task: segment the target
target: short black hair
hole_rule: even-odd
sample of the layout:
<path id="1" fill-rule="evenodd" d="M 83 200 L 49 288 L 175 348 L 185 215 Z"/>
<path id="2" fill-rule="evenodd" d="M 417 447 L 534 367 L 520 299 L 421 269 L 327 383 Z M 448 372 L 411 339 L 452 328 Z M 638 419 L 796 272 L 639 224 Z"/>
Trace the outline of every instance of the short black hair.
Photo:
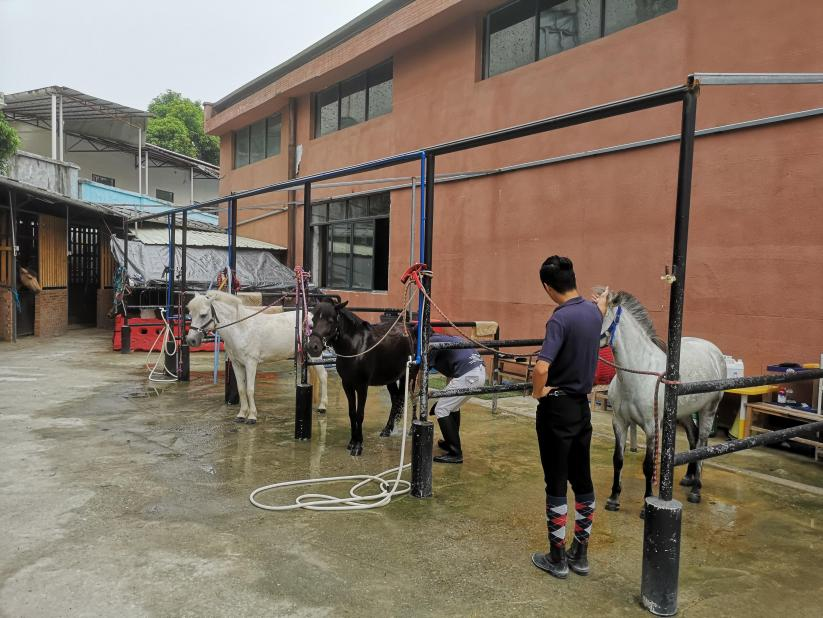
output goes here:
<path id="1" fill-rule="evenodd" d="M 541 282 L 549 286 L 559 293 L 564 293 L 576 289 L 576 277 L 573 268 L 573 262 L 567 257 L 553 255 L 545 260 L 540 269 L 540 278 Z"/>

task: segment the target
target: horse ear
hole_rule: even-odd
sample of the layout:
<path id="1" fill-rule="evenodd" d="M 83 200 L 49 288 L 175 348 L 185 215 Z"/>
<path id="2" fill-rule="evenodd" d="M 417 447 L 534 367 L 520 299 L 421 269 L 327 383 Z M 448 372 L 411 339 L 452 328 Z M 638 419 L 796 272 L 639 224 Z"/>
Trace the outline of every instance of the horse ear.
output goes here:
<path id="1" fill-rule="evenodd" d="M 340 303 L 336 304 L 335 305 L 335 310 L 339 311 L 347 306 L 349 301 L 347 300 Z"/>

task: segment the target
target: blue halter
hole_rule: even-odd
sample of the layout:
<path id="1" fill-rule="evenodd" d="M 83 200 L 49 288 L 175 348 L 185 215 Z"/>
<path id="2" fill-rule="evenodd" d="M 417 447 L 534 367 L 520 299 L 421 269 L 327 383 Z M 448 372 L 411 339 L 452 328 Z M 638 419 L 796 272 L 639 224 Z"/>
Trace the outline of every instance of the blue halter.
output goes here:
<path id="1" fill-rule="evenodd" d="M 622 306 L 618 306 L 616 311 L 614 320 L 607 330 L 609 337 L 608 344 L 611 348 L 616 332 L 622 313 Z"/>

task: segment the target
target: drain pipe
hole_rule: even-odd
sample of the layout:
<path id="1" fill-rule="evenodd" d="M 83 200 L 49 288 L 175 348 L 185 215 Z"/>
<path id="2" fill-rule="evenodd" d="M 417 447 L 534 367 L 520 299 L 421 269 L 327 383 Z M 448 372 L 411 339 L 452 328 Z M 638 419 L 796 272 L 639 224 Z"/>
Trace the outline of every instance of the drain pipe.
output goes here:
<path id="1" fill-rule="evenodd" d="M 287 264 L 290 269 L 294 269 L 296 265 L 296 191 L 292 189 L 288 191 L 287 196 L 288 208 L 288 219 L 287 224 L 288 234 L 287 245 L 288 249 L 287 256 Z M 288 179 L 294 179 L 297 175 L 296 164 L 297 107 L 295 98 L 289 98 L 288 105 L 289 138 L 288 147 Z"/>

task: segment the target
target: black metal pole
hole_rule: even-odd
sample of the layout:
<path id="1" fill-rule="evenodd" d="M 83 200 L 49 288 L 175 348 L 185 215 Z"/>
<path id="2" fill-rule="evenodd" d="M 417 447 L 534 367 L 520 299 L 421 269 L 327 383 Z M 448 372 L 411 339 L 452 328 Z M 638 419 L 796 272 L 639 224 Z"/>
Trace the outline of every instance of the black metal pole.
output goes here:
<path id="1" fill-rule="evenodd" d="M 428 358 L 429 334 L 431 322 L 431 309 L 428 302 L 424 300 L 419 318 L 422 324 L 421 339 L 420 380 L 421 378 L 419 417 L 412 422 L 412 462 L 411 495 L 419 498 L 430 497 L 432 493 L 432 460 L 434 427 L 428 419 L 428 371 L 429 367 Z M 427 154 L 425 170 L 425 203 L 424 212 L 425 222 L 423 259 L 428 269 L 432 269 L 434 188 L 435 174 L 435 157 Z M 431 295 L 431 277 L 423 277 L 423 285 L 427 295 Z"/>
<path id="2" fill-rule="evenodd" d="M 16 217 L 15 212 L 15 193 L 9 188 L 8 194 L 10 213 L 10 231 L 11 253 L 10 296 L 11 328 L 11 342 L 17 342 L 17 309 L 15 295 L 17 288 L 17 272 L 18 268 L 17 261 Z"/>
<path id="3" fill-rule="evenodd" d="M 179 381 L 189 382 L 190 378 L 190 349 L 186 337 L 186 302 L 187 280 L 187 212 L 182 212 L 181 229 L 181 290 L 180 288 L 181 299 L 180 303 L 182 310 L 179 317 L 180 349 L 180 357 L 178 377 Z"/>
<path id="4" fill-rule="evenodd" d="M 237 199 L 233 198 L 228 201 L 228 211 L 227 215 L 228 223 L 228 271 L 227 276 L 229 289 L 226 291 L 230 294 L 234 294 L 234 278 L 236 271 L 236 234 L 237 212 Z M 229 405 L 237 405 L 239 402 L 239 394 L 236 379 L 231 362 L 227 357 L 225 365 L 225 402 Z"/>
<path id="5" fill-rule="evenodd" d="M 123 222 L 123 284 L 122 297 L 123 317 L 121 329 L 121 354 L 127 354 L 131 352 L 131 347 L 130 328 L 128 318 L 127 299 L 126 290 L 128 286 L 129 265 L 128 240 L 129 233 L 128 226 L 128 222 L 124 217 Z"/>
<path id="6" fill-rule="evenodd" d="M 660 469 L 659 497 L 646 498 L 641 592 L 642 603 L 653 614 L 667 616 L 676 614 L 677 607 L 682 504 L 672 499 L 677 405 L 677 389 L 670 384 L 665 387 L 664 410 L 662 424 L 662 451 Z M 666 378 L 675 381 L 680 379 L 680 356 L 686 276 L 687 250 L 698 88 L 690 88 L 683 96 L 682 117 L 672 267 L 673 279 L 670 300 Z"/>
<path id="7" fill-rule="evenodd" d="M 304 330 L 302 324 L 305 318 L 303 314 L 302 297 L 298 294 L 295 298 L 296 309 L 295 320 L 296 336 L 295 343 L 300 339 L 303 352 L 299 359 L 296 351 L 295 358 L 300 370 L 299 381 L 296 386 L 295 433 L 295 439 L 302 440 L 307 440 L 311 438 L 312 422 L 311 414 L 312 410 L 313 388 L 308 382 L 308 356 L 305 352 L 306 343 Z M 306 183 L 304 187 L 303 202 L 303 246 L 302 267 L 304 271 L 310 271 L 311 253 L 311 183 Z M 306 279 L 297 282 L 298 291 L 306 283 Z"/>
<path id="8" fill-rule="evenodd" d="M 169 238 L 168 248 L 169 252 L 168 259 L 168 267 L 166 315 L 166 319 L 172 329 L 170 338 L 166 343 L 164 351 L 164 364 L 166 373 L 172 376 L 177 376 L 177 364 L 176 343 L 174 340 L 174 331 L 172 314 L 175 305 L 174 292 L 175 246 L 175 226 L 176 214 L 170 214 L 167 219 Z"/>
<path id="9" fill-rule="evenodd" d="M 805 369 L 789 373 L 771 375 L 753 376 L 720 380 L 689 382 L 677 385 L 676 389 L 678 396 L 682 396 L 700 393 L 717 392 L 735 388 L 740 388 L 787 383 L 809 380 L 823 379 L 823 369 Z"/>

